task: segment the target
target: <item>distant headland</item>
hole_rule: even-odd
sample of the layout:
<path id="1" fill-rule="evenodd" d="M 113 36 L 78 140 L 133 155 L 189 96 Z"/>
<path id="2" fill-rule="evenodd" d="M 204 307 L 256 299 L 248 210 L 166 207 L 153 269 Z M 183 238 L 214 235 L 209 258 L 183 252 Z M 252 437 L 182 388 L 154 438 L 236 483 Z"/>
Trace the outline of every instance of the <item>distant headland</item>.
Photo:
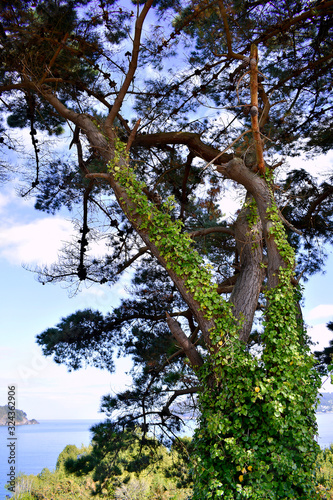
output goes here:
<path id="1" fill-rule="evenodd" d="M 15 426 L 22 425 L 28 425 L 39 424 L 38 420 L 33 419 L 29 420 L 28 418 L 27 420 L 27 414 L 21 410 L 17 409 L 15 409 Z M 8 405 L 4 406 L 0 406 L 0 426 L 4 426 L 8 425 L 9 420 L 8 417 L 8 413 L 10 410 L 8 406 Z M 11 417 L 10 422 L 12 422 L 12 418 Z"/>

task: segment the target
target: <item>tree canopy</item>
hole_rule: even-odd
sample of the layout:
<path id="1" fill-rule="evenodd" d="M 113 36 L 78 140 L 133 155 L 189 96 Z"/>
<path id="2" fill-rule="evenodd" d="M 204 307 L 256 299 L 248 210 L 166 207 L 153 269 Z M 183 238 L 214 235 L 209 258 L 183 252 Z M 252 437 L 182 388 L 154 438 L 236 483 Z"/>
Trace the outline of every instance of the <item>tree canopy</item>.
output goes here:
<path id="1" fill-rule="evenodd" d="M 132 269 L 131 295 L 105 317 L 95 310 L 78 311 L 36 337 L 45 354 L 75 370 L 85 362 L 113 370 L 112 352 L 133 356 L 133 388 L 116 396 L 104 395 L 102 406 L 116 431 L 140 427 L 144 434 L 164 428 L 169 439 L 183 426 L 182 416 L 192 410 L 199 416 L 193 464 L 195 472 L 194 498 L 315 498 L 314 473 L 316 452 L 314 406 L 320 384 L 301 317 L 299 281 L 324 267 L 323 245 L 332 243 L 332 175 L 317 179 L 304 169 L 290 170 L 285 164 L 285 155 L 326 153 L 332 146 L 333 1 L 154 1 L 140 2 L 39 0 L 22 2 L 1 2 L 0 32 L 2 52 L 0 83 L 2 120 L 0 145 L 4 152 L 24 149 L 27 160 L 21 170 L 28 184 L 22 195 L 36 197 L 36 209 L 54 213 L 64 206 L 70 210 L 81 206 L 82 219 L 72 242 L 67 245 L 57 264 L 39 271 L 41 283 L 67 280 L 75 289 L 84 281 L 113 286 L 126 270 Z M 237 195 L 237 210 L 225 216 L 221 203 Z M 16 129 L 28 128 L 31 140 L 30 152 L 20 141 Z M 107 241 L 104 257 L 93 255 L 93 244 Z M 8 176 L 8 165 L 4 163 L 1 171 Z"/>

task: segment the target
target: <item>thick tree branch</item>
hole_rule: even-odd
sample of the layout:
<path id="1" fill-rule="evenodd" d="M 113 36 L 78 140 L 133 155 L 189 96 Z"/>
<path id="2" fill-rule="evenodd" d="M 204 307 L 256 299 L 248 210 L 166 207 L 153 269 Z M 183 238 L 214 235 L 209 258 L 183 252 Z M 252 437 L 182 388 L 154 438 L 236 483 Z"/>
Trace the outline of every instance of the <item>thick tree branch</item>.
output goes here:
<path id="1" fill-rule="evenodd" d="M 193 367 L 198 367 L 202 366 L 203 362 L 202 358 L 196 348 L 191 342 L 182 329 L 177 321 L 172 318 L 168 313 L 166 313 L 167 323 L 172 334 L 184 351 L 186 355 L 190 361 Z"/>
<path id="2" fill-rule="evenodd" d="M 246 189 L 255 199 L 262 225 L 263 234 L 266 244 L 268 259 L 267 271 L 268 281 L 268 288 L 273 288 L 278 285 L 279 267 L 285 268 L 286 264 L 280 254 L 276 244 L 274 236 L 269 232 L 272 224 L 267 215 L 267 210 L 272 207 L 273 202 L 271 193 L 267 184 L 264 179 L 256 174 L 246 167 L 242 159 L 235 158 L 223 166 L 218 166 L 217 170 L 227 177 L 243 185 Z"/>
<path id="3" fill-rule="evenodd" d="M 141 121 L 141 119 L 139 119 L 135 124 L 134 128 L 133 129 L 130 133 L 127 143 L 126 148 L 126 152 L 128 152 L 129 151 L 131 147 L 136 134 Z"/>
<path id="4" fill-rule="evenodd" d="M 261 139 L 260 134 L 259 124 L 258 97 L 258 50 L 256 45 L 252 44 L 251 46 L 250 65 L 250 81 L 251 103 L 251 107 L 250 111 L 252 128 L 253 137 L 255 145 L 257 161 L 257 167 L 260 173 L 263 174 L 265 173 L 265 166 L 263 156 L 263 148 Z"/>
<path id="5" fill-rule="evenodd" d="M 209 162 L 215 159 L 214 164 L 219 165 L 224 164 L 232 159 L 235 155 L 226 153 L 218 157 L 221 152 L 217 149 L 204 143 L 201 139 L 199 134 L 190 132 L 164 132 L 166 133 L 161 133 L 141 135 L 137 135 L 133 143 L 133 146 L 146 147 L 161 147 L 172 144 L 186 145 L 197 156 Z"/>
<path id="6" fill-rule="evenodd" d="M 80 114 L 66 107 L 49 88 L 45 88 L 45 86 L 40 87 L 36 86 L 36 90 L 40 93 L 62 117 L 78 126 L 87 136 L 91 146 L 97 149 L 102 156 L 108 161 L 110 160 L 112 156 L 110 148 L 105 138 L 94 124 L 89 116 L 85 114 Z"/>
<path id="7" fill-rule="evenodd" d="M 94 173 L 90 173 L 86 175 L 86 178 L 89 179 L 97 179 L 97 178 L 105 180 L 105 181 L 109 181 L 111 177 L 112 176 L 108 173 L 105 173 L 98 172 Z"/>
<path id="8" fill-rule="evenodd" d="M 4 92 L 9 92 L 13 90 L 15 90 L 30 89 L 35 90 L 35 85 L 31 82 L 27 80 L 20 83 L 7 84 L 5 85 L 0 86 L 0 94 Z"/>
<path id="9" fill-rule="evenodd" d="M 220 294 L 224 293 L 228 293 L 232 292 L 233 289 L 237 279 L 237 275 L 236 274 L 232 276 L 223 281 L 222 283 L 218 284 L 217 292 Z"/>
<path id="10" fill-rule="evenodd" d="M 182 183 L 181 204 L 180 215 L 180 219 L 183 220 L 184 216 L 185 206 L 187 199 L 187 183 L 188 179 L 191 169 L 192 162 L 194 157 L 194 155 L 190 152 L 187 157 L 187 160 L 185 166 L 185 170 L 183 179 Z"/>
<path id="11" fill-rule="evenodd" d="M 209 234 L 216 233 L 221 233 L 229 235 L 235 237 L 235 231 L 229 228 L 218 226 L 213 227 L 200 229 L 192 232 L 187 233 L 189 234 L 191 238 L 202 236 L 205 236 Z"/>
<path id="12" fill-rule="evenodd" d="M 223 285 L 225 286 L 220 285 L 217 290 L 218 293 L 221 294 L 231 294 L 234 288 L 234 285 Z"/>

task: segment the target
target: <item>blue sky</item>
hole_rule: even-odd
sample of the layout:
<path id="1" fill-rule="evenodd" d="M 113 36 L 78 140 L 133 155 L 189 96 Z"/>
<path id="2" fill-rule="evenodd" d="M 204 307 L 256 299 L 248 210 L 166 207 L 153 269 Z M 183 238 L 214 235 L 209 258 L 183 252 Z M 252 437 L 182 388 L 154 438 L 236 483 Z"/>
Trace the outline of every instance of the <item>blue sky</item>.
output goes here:
<path id="1" fill-rule="evenodd" d="M 117 364 L 119 369 L 117 375 L 89 367 L 78 372 L 68 373 L 65 367 L 57 365 L 50 359 L 43 356 L 40 349 L 35 343 L 35 336 L 47 328 L 55 325 L 63 317 L 79 309 L 90 307 L 105 312 L 119 303 L 119 298 L 125 293 L 121 284 L 116 286 L 112 290 L 106 286 L 83 287 L 82 292 L 71 298 L 63 285 L 48 285 L 44 286 L 37 282 L 35 274 L 26 270 L 22 265 L 33 266 L 38 263 L 50 263 L 56 259 L 57 251 L 63 242 L 70 237 L 72 227 L 68 217 L 58 215 L 54 217 L 34 211 L 33 200 L 25 200 L 18 198 L 12 186 L 8 184 L 0 193 L 0 269 L 2 284 L 0 295 L 1 301 L 1 330 L 0 405 L 6 404 L 6 388 L 8 384 L 18 384 L 17 406 L 27 412 L 29 418 L 45 419 L 58 418 L 101 418 L 98 413 L 101 395 L 123 388 L 131 380 L 123 372 L 130 367 L 130 363 L 121 359 Z"/>
<path id="2" fill-rule="evenodd" d="M 7 385 L 17 384 L 17 407 L 27 412 L 28 418 L 45 419 L 98 419 L 104 416 L 98 413 L 101 395 L 122 389 L 131 381 L 125 372 L 130 368 L 130 362 L 125 359 L 118 360 L 116 375 L 93 368 L 83 369 L 77 372 L 68 373 L 65 367 L 57 365 L 50 359 L 43 357 L 41 350 L 35 343 L 35 336 L 47 328 L 55 325 L 63 317 L 77 310 L 89 307 L 106 312 L 118 304 L 125 291 L 121 283 L 112 288 L 99 285 L 88 288 L 84 287 L 80 293 L 70 299 L 67 288 L 60 285 L 49 285 L 43 286 L 36 281 L 36 276 L 22 267 L 22 263 L 32 267 L 37 264 L 53 262 L 62 243 L 70 238 L 72 226 L 69 218 L 63 213 L 53 216 L 34 211 L 33 200 L 19 199 L 12 184 L 7 184 L 0 190 L 0 269 L 2 285 L 0 294 L 1 306 L 0 389 L 0 405 L 6 404 Z M 309 332 L 320 348 L 327 346 L 332 334 L 326 329 L 326 323 L 333 319 L 333 256 L 331 250 L 326 269 L 326 274 L 313 276 L 305 286 L 305 302 L 304 313 L 306 321 L 310 325 Z M 323 172 L 332 167 L 333 155 L 301 164 L 314 172 Z M 333 392 L 333 387 L 326 382 L 325 389 Z M 300 160 L 291 160 L 292 166 L 299 165 Z"/>

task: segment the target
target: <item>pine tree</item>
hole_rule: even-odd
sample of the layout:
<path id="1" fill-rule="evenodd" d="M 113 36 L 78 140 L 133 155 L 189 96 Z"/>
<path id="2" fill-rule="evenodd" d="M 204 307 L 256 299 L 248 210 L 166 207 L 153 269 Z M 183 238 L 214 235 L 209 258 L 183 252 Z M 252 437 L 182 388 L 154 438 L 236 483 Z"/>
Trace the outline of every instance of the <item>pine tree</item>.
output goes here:
<path id="1" fill-rule="evenodd" d="M 133 388 L 115 397 L 105 396 L 101 408 L 113 418 L 111 428 L 126 430 L 140 426 L 144 434 L 163 427 L 170 438 L 182 425 L 181 414 L 192 406 L 199 416 L 193 460 L 195 484 L 193 498 L 315 499 L 314 471 L 318 447 L 313 438 L 316 431 L 314 408 L 320 384 L 301 317 L 299 279 L 323 267 L 323 254 L 316 251 L 315 241 L 332 242 L 332 178 L 319 181 L 304 171 L 291 171 L 278 186 L 273 178 L 285 155 L 326 153 L 332 146 L 332 2 L 276 1 L 214 2 L 151 1 L 130 7 L 114 1 L 82 1 L 40 0 L 29 2 L 2 2 L 0 31 L 2 50 L 0 85 L 3 120 L 1 148 L 14 148 L 10 129 L 29 128 L 35 163 L 33 171 L 28 159 L 23 174 L 32 178 L 24 194 L 36 195 L 36 208 L 53 213 L 61 207 L 83 206 L 80 233 L 58 263 L 40 273 L 42 283 L 67 279 L 74 287 L 85 281 L 113 285 L 127 268 L 133 269 L 132 296 L 106 317 L 93 310 L 79 311 L 37 337 L 45 353 L 76 370 L 84 361 L 113 370 L 112 350 L 132 355 L 135 366 Z M 67 146 L 74 152 L 68 159 L 54 149 L 51 161 L 43 161 L 49 134 L 61 144 L 63 130 L 69 127 L 73 135 Z M 226 192 L 239 192 L 242 199 L 232 219 L 224 218 L 219 205 Z M 109 252 L 101 260 L 88 252 L 92 242 L 108 237 Z"/>

